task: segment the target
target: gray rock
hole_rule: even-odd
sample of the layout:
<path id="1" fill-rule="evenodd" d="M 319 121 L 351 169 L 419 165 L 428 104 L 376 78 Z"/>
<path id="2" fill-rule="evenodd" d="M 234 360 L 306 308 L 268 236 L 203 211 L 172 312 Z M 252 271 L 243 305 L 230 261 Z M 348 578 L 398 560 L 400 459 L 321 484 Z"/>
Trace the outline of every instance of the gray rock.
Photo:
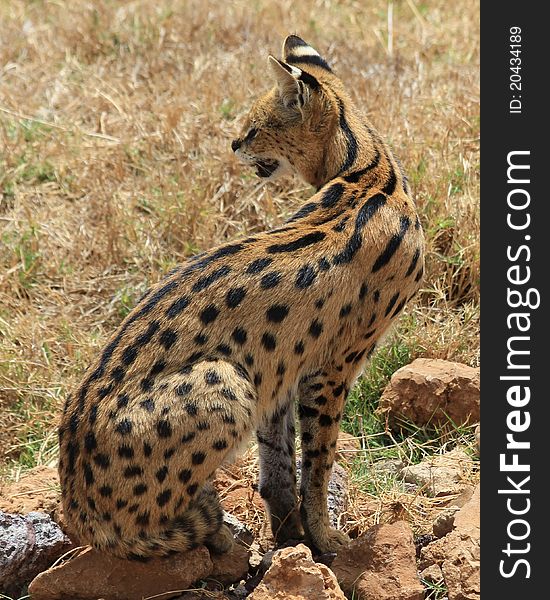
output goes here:
<path id="1" fill-rule="evenodd" d="M 47 514 L 38 512 L 32 512 L 25 515 L 11 514 L 0 511 L 0 592 L 9 596 L 17 596 L 21 594 L 27 584 L 39 573 L 50 567 L 55 560 L 73 546 L 70 540 Z"/>
<path id="2" fill-rule="evenodd" d="M 224 523 L 229 527 L 237 541 L 239 541 L 243 546 L 249 547 L 253 543 L 254 539 L 254 534 L 238 519 L 234 516 L 224 511 Z"/>

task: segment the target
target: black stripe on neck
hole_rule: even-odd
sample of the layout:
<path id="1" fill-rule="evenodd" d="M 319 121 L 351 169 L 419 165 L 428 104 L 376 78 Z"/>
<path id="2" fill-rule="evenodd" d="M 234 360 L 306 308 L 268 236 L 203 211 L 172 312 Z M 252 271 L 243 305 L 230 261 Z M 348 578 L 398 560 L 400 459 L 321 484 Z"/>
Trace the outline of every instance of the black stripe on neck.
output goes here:
<path id="1" fill-rule="evenodd" d="M 357 140 L 348 123 L 345 114 L 345 110 L 342 101 L 337 97 L 337 101 L 339 108 L 339 125 L 347 139 L 347 154 L 344 163 L 339 170 L 340 173 L 345 172 L 351 168 L 357 157 L 358 147 Z"/>

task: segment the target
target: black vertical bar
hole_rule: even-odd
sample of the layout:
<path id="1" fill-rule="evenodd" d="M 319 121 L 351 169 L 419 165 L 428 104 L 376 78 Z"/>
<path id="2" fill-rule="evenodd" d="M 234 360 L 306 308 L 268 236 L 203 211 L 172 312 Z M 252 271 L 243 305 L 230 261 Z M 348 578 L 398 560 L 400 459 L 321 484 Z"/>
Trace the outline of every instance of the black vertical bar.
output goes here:
<path id="1" fill-rule="evenodd" d="M 549 330 L 547 316 L 550 305 L 548 292 L 550 231 L 546 214 L 550 206 L 550 192 L 546 183 L 550 170 L 548 78 L 549 34 L 543 2 L 483 2 L 481 13 L 481 222 L 482 294 L 481 362 L 482 368 L 481 417 L 483 436 L 481 483 L 481 589 L 485 598 L 512 599 L 550 597 L 546 583 L 550 570 L 547 563 L 550 556 L 548 516 L 550 505 L 550 470 L 547 465 L 550 454 L 550 392 L 544 385 L 546 373 L 550 372 Z"/>

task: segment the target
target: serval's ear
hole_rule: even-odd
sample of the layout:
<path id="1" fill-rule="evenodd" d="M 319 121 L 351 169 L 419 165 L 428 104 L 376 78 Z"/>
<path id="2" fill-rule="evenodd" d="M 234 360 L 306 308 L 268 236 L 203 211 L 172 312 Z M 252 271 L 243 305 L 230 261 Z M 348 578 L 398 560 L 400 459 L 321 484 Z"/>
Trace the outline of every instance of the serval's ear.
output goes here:
<path id="1" fill-rule="evenodd" d="M 295 35 L 290 35 L 283 41 L 282 52 L 282 60 L 286 63 L 293 65 L 297 64 L 310 65 L 315 65 L 328 71 L 333 72 L 325 59 L 321 57 L 317 51 L 301 38 Z"/>
<path id="2" fill-rule="evenodd" d="M 302 70 L 298 68 L 281 61 L 270 55 L 268 61 L 276 81 L 280 96 L 284 105 L 288 108 L 295 108 L 303 115 L 302 111 L 310 99 L 312 88 L 302 79 L 303 74 Z"/>

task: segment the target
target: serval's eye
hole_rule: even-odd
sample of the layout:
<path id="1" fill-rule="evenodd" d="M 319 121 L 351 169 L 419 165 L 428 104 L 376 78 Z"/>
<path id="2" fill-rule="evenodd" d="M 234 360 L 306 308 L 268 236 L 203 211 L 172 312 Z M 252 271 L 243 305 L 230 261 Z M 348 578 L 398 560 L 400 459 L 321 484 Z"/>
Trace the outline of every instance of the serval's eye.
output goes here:
<path id="1" fill-rule="evenodd" d="M 256 135 L 258 131 L 255 127 L 252 127 L 248 132 L 245 137 L 244 140 L 245 142 L 249 142 L 253 140 Z"/>

